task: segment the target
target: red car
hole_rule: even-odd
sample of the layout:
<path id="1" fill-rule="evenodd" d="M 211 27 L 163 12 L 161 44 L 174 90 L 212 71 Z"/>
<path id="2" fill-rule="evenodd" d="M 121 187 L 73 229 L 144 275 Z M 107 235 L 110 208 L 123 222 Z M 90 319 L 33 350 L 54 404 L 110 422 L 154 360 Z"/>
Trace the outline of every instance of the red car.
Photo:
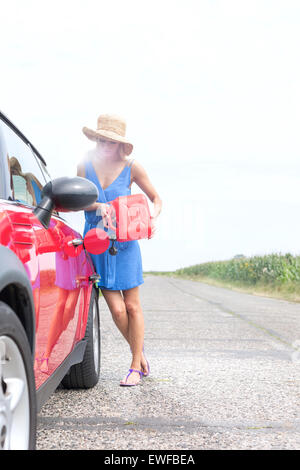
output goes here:
<path id="1" fill-rule="evenodd" d="M 24 135 L 0 111 L 0 256 L 1 260 L 0 267 L 0 449 L 34 449 L 36 437 L 36 415 L 51 393 L 61 384 L 67 388 L 91 388 L 98 382 L 100 367 L 100 340 L 97 279 L 89 254 L 82 247 L 82 236 L 72 228 L 64 218 L 65 212 L 81 210 L 96 201 L 98 194 L 96 186 L 84 178 L 59 178 L 51 181 L 44 159 Z"/>

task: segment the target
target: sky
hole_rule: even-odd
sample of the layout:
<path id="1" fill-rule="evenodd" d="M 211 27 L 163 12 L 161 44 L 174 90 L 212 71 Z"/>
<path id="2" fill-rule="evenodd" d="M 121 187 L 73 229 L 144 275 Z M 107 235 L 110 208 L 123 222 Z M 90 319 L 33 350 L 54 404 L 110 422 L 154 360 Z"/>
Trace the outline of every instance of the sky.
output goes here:
<path id="1" fill-rule="evenodd" d="M 300 106 L 300 3 L 295 0 L 155 0 L 151 2 L 131 0 L 39 1 L 0 1 L 1 15 L 0 42 L 0 108 L 26 135 L 45 158 L 52 178 L 75 175 L 77 165 L 87 150 L 95 145 L 82 134 L 82 126 L 96 128 L 98 114 L 109 113 L 118 114 L 127 120 L 127 138 L 135 145 L 132 155 L 144 168 L 163 202 L 154 239 L 140 241 L 144 270 L 168 271 L 204 262 L 231 258 L 237 254 L 249 256 L 278 252 L 300 254 L 300 188 L 299 128 Z M 67 215 L 78 231 L 83 231 L 83 212 Z M 138 185 L 133 185 L 132 194 L 142 192 Z"/>

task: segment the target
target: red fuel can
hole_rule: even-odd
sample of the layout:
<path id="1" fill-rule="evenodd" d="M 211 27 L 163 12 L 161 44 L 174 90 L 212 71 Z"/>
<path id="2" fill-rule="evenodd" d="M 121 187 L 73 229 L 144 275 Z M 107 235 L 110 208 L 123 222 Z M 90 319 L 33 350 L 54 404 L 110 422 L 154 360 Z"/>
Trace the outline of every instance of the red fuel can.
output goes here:
<path id="1" fill-rule="evenodd" d="M 112 201 L 107 201 L 110 206 L 108 220 L 109 227 L 116 232 L 116 240 L 121 242 L 126 241 L 137 240 L 151 237 L 151 216 L 147 200 L 144 194 L 133 194 L 135 195 L 121 196 Z"/>

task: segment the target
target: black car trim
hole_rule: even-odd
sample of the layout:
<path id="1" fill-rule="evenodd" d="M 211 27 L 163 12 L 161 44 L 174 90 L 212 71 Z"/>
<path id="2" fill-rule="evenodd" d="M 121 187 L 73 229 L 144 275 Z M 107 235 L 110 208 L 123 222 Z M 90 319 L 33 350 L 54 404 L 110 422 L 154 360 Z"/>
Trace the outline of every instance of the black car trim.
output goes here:
<path id="1" fill-rule="evenodd" d="M 31 148 L 42 162 L 47 168 L 47 165 L 45 161 L 41 155 L 38 151 L 34 146 L 26 137 L 10 120 L 7 116 L 5 116 L 0 110 L 0 119 L 8 125 L 24 142 L 31 147 Z"/>
<path id="2" fill-rule="evenodd" d="M 12 194 L 10 183 L 10 176 L 7 163 L 5 160 L 6 150 L 6 148 L 2 133 L 2 129 L 0 127 L 0 185 L 1 183 L 0 192 L 1 198 L 6 198 L 11 196 Z"/>
<path id="3" fill-rule="evenodd" d="M 13 301 L 15 305 L 9 304 L 13 310 L 17 310 L 16 313 L 22 323 L 28 338 L 33 358 L 35 351 L 35 310 L 32 291 L 32 286 L 25 269 L 22 263 L 15 253 L 8 248 L 0 244 L 0 257 L 1 261 L 0 270 L 0 298 L 5 302 L 6 298 L 11 299 L 13 295 L 9 295 L 9 289 L 12 288 L 17 290 L 18 296 L 14 296 Z M 16 308 L 16 306 L 20 307 L 22 304 L 22 313 L 20 316 L 20 308 Z"/>
<path id="4" fill-rule="evenodd" d="M 83 339 L 76 344 L 73 350 L 55 370 L 47 380 L 37 390 L 37 407 L 38 413 L 43 405 L 56 389 L 63 379 L 68 372 L 71 366 L 78 363 L 82 362 L 84 355 L 87 343 L 87 339 Z"/>

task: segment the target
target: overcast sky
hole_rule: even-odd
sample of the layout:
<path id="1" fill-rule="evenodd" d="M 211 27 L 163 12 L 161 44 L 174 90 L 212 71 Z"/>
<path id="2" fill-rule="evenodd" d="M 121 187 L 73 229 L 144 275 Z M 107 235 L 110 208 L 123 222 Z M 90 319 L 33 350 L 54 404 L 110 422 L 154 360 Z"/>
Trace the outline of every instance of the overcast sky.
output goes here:
<path id="1" fill-rule="evenodd" d="M 97 0 L 73 1 L 0 0 L 1 12 L 0 45 L 1 57 L 0 108 L 27 136 L 45 157 L 52 177 L 75 174 L 77 164 L 85 152 L 94 145 L 80 132 L 83 126 L 95 128 L 98 115 L 104 113 L 121 114 L 127 121 L 127 136 L 135 146 L 132 156 L 143 165 L 163 201 L 157 233 L 153 239 L 140 241 L 144 270 L 171 270 L 206 261 L 230 258 L 236 254 L 250 255 L 278 252 L 300 253 L 300 184 L 299 134 L 300 96 L 300 2 L 287 0 L 164 0 L 148 2 L 141 0 Z M 78 231 L 83 229 L 83 215 L 78 213 L 72 217 Z M 135 184 L 132 193 L 142 191 Z"/>

